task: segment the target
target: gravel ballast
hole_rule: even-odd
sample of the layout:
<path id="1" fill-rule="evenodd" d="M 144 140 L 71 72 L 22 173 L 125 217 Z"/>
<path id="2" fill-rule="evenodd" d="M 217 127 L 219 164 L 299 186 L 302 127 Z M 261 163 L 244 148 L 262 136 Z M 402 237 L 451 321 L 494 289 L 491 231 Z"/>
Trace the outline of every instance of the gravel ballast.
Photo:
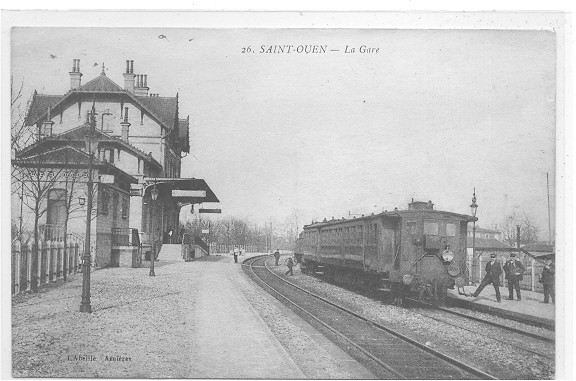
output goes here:
<path id="1" fill-rule="evenodd" d="M 327 282 L 318 277 L 301 274 L 299 267 L 295 267 L 294 276 L 285 276 L 286 266 L 274 267 L 273 262 L 268 261 L 269 268 L 280 276 L 300 286 L 341 305 L 374 321 L 393 326 L 397 331 L 431 347 L 485 371 L 500 378 L 509 379 L 553 379 L 555 363 L 553 358 L 554 351 L 552 343 L 548 348 L 551 352 L 551 358 L 523 351 L 517 348 L 490 338 L 492 328 L 475 325 L 473 332 L 446 324 L 436 320 L 428 318 L 409 309 L 392 305 L 376 300 L 367 297 Z M 540 331 L 540 329 L 527 328 L 531 331 Z M 520 323 L 513 323 L 517 328 Z M 280 263 L 285 263 L 282 257 Z"/>

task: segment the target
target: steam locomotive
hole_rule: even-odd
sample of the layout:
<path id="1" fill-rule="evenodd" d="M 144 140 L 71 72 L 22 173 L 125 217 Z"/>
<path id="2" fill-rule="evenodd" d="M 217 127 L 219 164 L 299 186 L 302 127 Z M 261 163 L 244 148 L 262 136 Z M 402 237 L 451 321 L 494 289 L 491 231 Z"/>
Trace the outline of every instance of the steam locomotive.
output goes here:
<path id="1" fill-rule="evenodd" d="M 302 273 L 321 273 L 330 278 L 371 288 L 392 291 L 396 302 L 401 302 L 403 296 L 413 293 L 422 299 L 428 299 L 442 305 L 448 288 L 461 287 L 468 284 L 466 261 L 467 223 L 475 221 L 475 217 L 449 212 L 434 210 L 432 201 L 424 202 L 412 200 L 407 210 L 397 210 L 355 218 L 326 220 L 304 226 L 296 244 L 295 257 L 301 264 Z"/>

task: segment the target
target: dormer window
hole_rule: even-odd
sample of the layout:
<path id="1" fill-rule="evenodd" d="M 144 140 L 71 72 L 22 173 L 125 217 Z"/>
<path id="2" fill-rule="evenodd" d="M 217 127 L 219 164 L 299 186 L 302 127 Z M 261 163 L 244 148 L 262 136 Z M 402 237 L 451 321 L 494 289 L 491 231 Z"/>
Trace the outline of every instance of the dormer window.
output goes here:
<path id="1" fill-rule="evenodd" d="M 112 131 L 110 127 L 110 122 L 112 115 L 112 113 L 110 113 L 109 109 L 106 109 L 103 113 L 102 111 L 101 119 L 101 130 L 106 132 L 110 132 Z"/>

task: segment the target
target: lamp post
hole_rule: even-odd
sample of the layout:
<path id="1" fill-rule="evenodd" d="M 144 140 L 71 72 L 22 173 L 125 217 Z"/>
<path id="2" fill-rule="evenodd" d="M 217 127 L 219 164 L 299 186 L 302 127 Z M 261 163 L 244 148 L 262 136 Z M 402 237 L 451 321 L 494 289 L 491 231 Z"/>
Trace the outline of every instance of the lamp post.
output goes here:
<path id="1" fill-rule="evenodd" d="M 155 276 L 154 264 L 156 255 L 156 243 L 154 237 L 155 230 L 154 229 L 154 216 L 152 219 L 151 233 L 152 245 L 152 251 L 150 261 L 150 269 L 149 276 Z M 156 203 L 159 193 L 155 184 L 153 188 L 151 191 L 151 196 L 153 203 L 152 202 L 153 207 L 152 210 L 155 211 L 156 207 Z"/>
<path id="2" fill-rule="evenodd" d="M 90 282 L 91 260 L 91 254 L 90 250 L 91 242 L 91 220 L 93 196 L 92 194 L 93 188 L 93 183 L 92 179 L 93 173 L 93 162 L 92 139 L 92 135 L 96 125 L 96 117 L 95 106 L 93 102 L 92 109 L 88 114 L 87 121 L 89 124 L 89 129 L 87 138 L 87 142 L 89 158 L 88 172 L 87 191 L 87 203 L 85 249 L 82 264 L 83 277 L 82 296 L 80 312 L 92 313 L 90 297 Z"/>
<path id="3" fill-rule="evenodd" d="M 475 251 L 475 226 L 477 210 L 478 206 L 476 203 L 475 187 L 474 190 L 472 200 L 472 204 L 470 205 L 472 216 L 474 217 L 473 222 L 473 233 L 472 252 L 473 258 L 472 264 L 474 265 L 476 260 Z"/>

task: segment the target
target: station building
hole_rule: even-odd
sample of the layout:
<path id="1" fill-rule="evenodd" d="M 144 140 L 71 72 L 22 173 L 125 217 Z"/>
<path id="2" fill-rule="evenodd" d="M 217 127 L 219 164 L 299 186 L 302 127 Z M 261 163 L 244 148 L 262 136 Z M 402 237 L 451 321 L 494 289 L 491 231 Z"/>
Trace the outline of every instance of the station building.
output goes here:
<path id="1" fill-rule="evenodd" d="M 43 172 L 46 179 L 56 174 L 42 201 L 42 206 L 46 211 L 38 222 L 46 238 L 61 234 L 85 235 L 86 209 L 80 205 L 86 198 L 80 196 L 85 190 L 89 160 L 88 147 L 95 154 L 93 159 L 95 188 L 94 195 L 92 241 L 96 243 L 94 258 L 98 266 L 117 265 L 111 253 L 111 248 L 131 240 L 135 233 L 142 245 L 150 251 L 158 250 L 164 232 L 178 229 L 180 210 L 183 206 L 205 202 L 219 202 L 218 198 L 203 179 L 181 178 L 182 157 L 190 152 L 189 117 L 183 118 L 179 115 L 179 96 L 165 97 L 149 93 L 147 74 L 134 74 L 134 61 L 126 61 L 126 70 L 123 74 L 124 86 L 119 86 L 106 75 L 104 64 L 99 76 L 83 84 L 79 60 L 74 59 L 69 76 L 70 90 L 64 95 L 50 95 L 34 92 L 25 123 L 37 131 L 35 143 L 16 153 L 13 162 L 17 167 L 30 172 L 30 168 Z M 75 178 L 76 189 L 72 191 L 69 186 L 70 178 Z M 29 208 L 23 207 L 21 213 L 30 213 Z M 157 200 L 152 199 L 153 189 L 157 195 Z M 75 214 L 68 213 L 71 207 Z"/>

